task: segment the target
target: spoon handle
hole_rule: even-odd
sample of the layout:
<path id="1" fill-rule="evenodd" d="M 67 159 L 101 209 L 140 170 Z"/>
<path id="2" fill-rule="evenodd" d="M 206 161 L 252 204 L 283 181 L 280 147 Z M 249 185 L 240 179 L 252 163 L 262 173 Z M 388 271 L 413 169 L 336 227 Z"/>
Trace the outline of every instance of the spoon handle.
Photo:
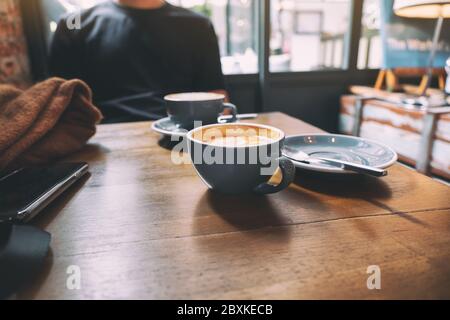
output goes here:
<path id="1" fill-rule="evenodd" d="M 244 114 L 238 114 L 236 115 L 236 119 L 240 120 L 251 119 L 257 118 L 258 114 L 256 113 L 246 113 Z M 228 120 L 232 119 L 232 116 L 230 115 L 223 115 L 219 117 L 219 121 L 222 120 Z"/>
<path id="2" fill-rule="evenodd" d="M 314 158 L 316 159 L 330 164 L 336 166 L 340 167 L 343 169 L 360 173 L 365 174 L 366 174 L 378 177 L 386 176 L 388 172 L 386 170 L 360 164 L 357 164 L 350 162 L 339 160 L 324 158 Z"/>

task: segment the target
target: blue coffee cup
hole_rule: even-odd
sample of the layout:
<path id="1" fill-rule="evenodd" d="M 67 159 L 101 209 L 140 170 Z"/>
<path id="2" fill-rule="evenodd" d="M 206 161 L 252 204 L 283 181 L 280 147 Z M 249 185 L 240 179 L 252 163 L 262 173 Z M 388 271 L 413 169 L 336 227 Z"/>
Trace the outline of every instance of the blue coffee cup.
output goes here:
<path id="1" fill-rule="evenodd" d="M 193 129 L 195 120 L 203 125 L 213 124 L 218 122 L 218 118 L 228 109 L 232 117 L 226 122 L 235 122 L 236 118 L 237 110 L 236 106 L 230 103 L 224 102 L 225 98 L 223 94 L 208 92 L 190 92 L 188 93 L 180 93 L 170 94 L 164 97 L 166 104 L 167 113 L 173 123 L 185 129 Z"/>

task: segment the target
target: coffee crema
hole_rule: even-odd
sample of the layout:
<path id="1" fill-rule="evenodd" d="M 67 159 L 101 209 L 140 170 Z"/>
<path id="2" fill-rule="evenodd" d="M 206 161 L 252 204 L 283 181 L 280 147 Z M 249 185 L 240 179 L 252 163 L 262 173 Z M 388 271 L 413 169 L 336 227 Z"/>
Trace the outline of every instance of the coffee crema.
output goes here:
<path id="1" fill-rule="evenodd" d="M 210 92 L 189 92 L 187 93 L 178 93 L 166 95 L 164 98 L 166 101 L 183 102 L 196 102 L 205 101 L 218 100 L 222 100 L 226 97 L 222 94 Z"/>
<path id="2" fill-rule="evenodd" d="M 250 136 L 232 136 L 216 137 L 212 137 L 203 141 L 209 144 L 214 146 L 225 147 L 238 147 L 253 146 L 269 144 L 275 142 L 275 140 L 269 137 L 265 136 L 252 135 Z"/>
<path id="3" fill-rule="evenodd" d="M 200 130 L 196 131 L 192 137 L 210 145 L 225 147 L 240 147 L 264 145 L 271 144 L 280 139 L 280 134 L 276 131 L 256 126 L 246 125 L 245 127 L 238 124 L 224 126 L 218 125 Z"/>

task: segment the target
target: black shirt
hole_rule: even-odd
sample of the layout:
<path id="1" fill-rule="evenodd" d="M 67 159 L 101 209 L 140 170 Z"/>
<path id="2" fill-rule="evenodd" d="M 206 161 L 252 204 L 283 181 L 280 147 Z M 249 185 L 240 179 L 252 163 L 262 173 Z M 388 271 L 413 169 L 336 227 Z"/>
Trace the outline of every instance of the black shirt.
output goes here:
<path id="1" fill-rule="evenodd" d="M 81 29 L 69 29 L 66 23 L 67 17 L 61 20 L 54 35 L 50 52 L 50 71 L 52 75 L 68 78 L 80 78 L 91 86 L 94 96 L 94 102 L 101 108 L 107 122 L 155 119 L 165 114 L 163 96 L 169 93 L 224 89 L 224 83 L 217 40 L 212 24 L 207 18 L 183 8 L 177 7 L 167 3 L 157 9 L 138 9 L 127 7 L 111 2 L 107 2 L 81 12 Z"/>

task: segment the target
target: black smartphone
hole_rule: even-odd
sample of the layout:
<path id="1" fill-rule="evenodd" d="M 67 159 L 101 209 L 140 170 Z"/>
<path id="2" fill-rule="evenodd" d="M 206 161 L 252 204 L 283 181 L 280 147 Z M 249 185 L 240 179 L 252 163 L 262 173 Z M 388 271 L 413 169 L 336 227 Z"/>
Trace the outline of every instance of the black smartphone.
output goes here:
<path id="1" fill-rule="evenodd" d="M 88 163 L 61 163 L 44 167 L 35 167 L 23 168 L 10 173 L 0 178 L 0 222 L 11 221 L 18 221 L 25 222 L 30 220 L 53 200 L 88 171 Z"/>

